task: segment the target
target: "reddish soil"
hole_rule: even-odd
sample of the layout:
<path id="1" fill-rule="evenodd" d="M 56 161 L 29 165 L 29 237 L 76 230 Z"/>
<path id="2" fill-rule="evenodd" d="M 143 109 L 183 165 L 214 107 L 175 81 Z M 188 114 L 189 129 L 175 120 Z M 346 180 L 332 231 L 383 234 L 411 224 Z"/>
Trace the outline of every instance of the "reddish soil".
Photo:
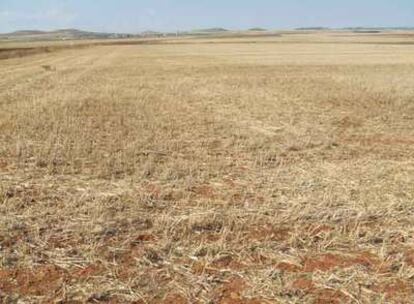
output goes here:
<path id="1" fill-rule="evenodd" d="M 218 296 L 217 297 L 215 303 L 222 304 L 267 304 L 268 302 L 258 299 L 248 299 L 242 296 L 243 291 L 247 288 L 247 284 L 240 278 L 234 278 L 217 289 L 216 293 Z"/>
<path id="2" fill-rule="evenodd" d="M 202 275 L 203 273 L 208 271 L 206 263 L 202 262 L 197 262 L 193 264 L 191 268 L 193 273 L 198 275 Z"/>
<path id="3" fill-rule="evenodd" d="M 253 227 L 250 231 L 249 230 L 248 237 L 250 240 L 261 241 L 269 240 L 274 241 L 282 241 L 287 239 L 290 235 L 290 229 L 289 229 L 285 227 L 274 227 L 270 224 L 266 224 L 262 226 Z"/>
<path id="4" fill-rule="evenodd" d="M 153 199 L 159 199 L 161 195 L 161 189 L 158 185 L 154 184 L 149 184 L 144 187 L 144 191 Z"/>
<path id="5" fill-rule="evenodd" d="M 353 117 L 346 116 L 341 119 L 335 122 L 334 124 L 339 127 L 340 127 L 342 132 L 350 128 L 356 128 L 362 126 L 362 121 Z"/>
<path id="6" fill-rule="evenodd" d="M 243 264 L 237 261 L 231 256 L 223 256 L 213 261 L 213 262 L 211 265 L 212 267 L 222 269 L 228 269 L 239 270 L 243 268 L 244 266 Z"/>
<path id="7" fill-rule="evenodd" d="M 211 275 L 219 273 L 222 270 L 228 269 L 237 271 L 242 269 L 246 266 L 241 263 L 235 260 L 233 257 L 229 256 L 225 256 L 219 258 L 215 260 L 211 263 L 209 264 L 205 262 L 200 261 L 193 264 L 192 269 L 193 273 L 200 275 L 204 273 L 211 274 Z"/>
<path id="8" fill-rule="evenodd" d="M 251 204 L 256 205 L 264 203 L 265 200 L 263 196 L 259 195 L 251 194 L 243 194 L 239 192 L 231 194 L 229 200 L 231 205 L 239 205 L 247 203 Z"/>
<path id="9" fill-rule="evenodd" d="M 0 159 L 0 169 L 6 169 L 8 165 L 7 161 L 4 159 Z"/>
<path id="10" fill-rule="evenodd" d="M 284 262 L 280 263 L 275 267 L 286 272 L 299 273 L 301 272 L 310 273 L 317 271 L 327 272 L 336 268 L 345 268 L 360 265 L 379 272 L 383 271 L 386 267 L 380 263 L 380 259 L 375 255 L 368 253 L 355 253 L 351 255 L 343 255 L 328 253 L 313 257 L 305 258 L 302 269 L 300 266 Z M 323 288 L 318 288 L 312 280 L 305 277 L 301 277 L 292 282 L 291 289 L 302 292 L 308 295 L 312 295 L 315 299 L 315 303 L 323 304 L 328 303 L 342 303 L 347 300 L 349 300 L 347 296 L 338 290 Z M 390 300 L 396 300 L 403 299 L 410 295 L 414 292 L 414 286 L 409 282 L 401 280 L 395 280 L 391 282 L 376 285 L 371 289 L 377 293 L 384 294 Z M 406 260 L 407 264 L 412 263 L 414 257 L 412 252 L 406 254 Z"/>
<path id="11" fill-rule="evenodd" d="M 237 185 L 233 179 L 229 178 L 224 178 L 223 180 L 225 184 L 229 186 L 231 188 L 235 188 Z"/>
<path id="12" fill-rule="evenodd" d="M 379 265 L 379 258 L 369 253 L 360 253 L 353 255 L 342 255 L 336 254 L 329 253 L 323 254 L 315 257 L 308 257 L 304 259 L 303 264 L 303 271 L 306 272 L 322 271 L 323 272 L 328 271 L 337 267 L 344 268 L 360 265 L 368 268 L 372 268 Z"/>
<path id="13" fill-rule="evenodd" d="M 232 194 L 230 198 L 231 205 L 232 204 L 239 204 L 243 202 L 244 201 L 244 197 L 241 193 L 237 192 L 237 193 Z"/>
<path id="14" fill-rule="evenodd" d="M 190 190 L 193 192 L 198 196 L 203 198 L 212 199 L 216 197 L 214 188 L 209 185 L 202 185 L 194 187 Z"/>
<path id="15" fill-rule="evenodd" d="M 280 262 L 282 263 L 278 263 L 275 267 L 280 270 L 286 272 L 290 272 L 294 273 L 303 271 L 302 270 L 302 267 L 297 265 L 285 262 Z"/>
<path id="16" fill-rule="evenodd" d="M 303 291 L 311 290 L 315 288 L 315 286 L 312 280 L 311 279 L 303 278 L 299 278 L 292 283 L 292 288 L 296 290 L 305 290 Z"/>
<path id="17" fill-rule="evenodd" d="M 315 285 L 311 279 L 307 278 L 300 278 L 296 280 L 291 284 L 291 289 L 295 291 L 300 291 L 312 296 L 314 299 L 313 303 L 318 304 L 337 304 L 344 303 L 349 300 L 347 296 L 341 292 L 337 290 L 325 288 L 319 288 Z"/>
<path id="18" fill-rule="evenodd" d="M 259 253 L 255 252 L 256 253 L 251 254 L 246 261 L 247 262 L 251 264 L 259 265 L 268 264 L 272 265 L 272 264 L 269 258 Z"/>
<path id="19" fill-rule="evenodd" d="M 295 273 L 300 272 L 304 272 L 308 273 L 318 271 L 326 272 L 338 267 L 341 268 L 346 268 L 354 266 L 359 265 L 369 268 L 375 268 L 379 270 L 383 270 L 386 268 L 381 265 L 378 257 L 369 253 L 359 253 L 351 255 L 344 255 L 328 253 L 326 254 L 321 254 L 314 257 L 307 257 L 303 259 L 302 264 L 303 266 L 285 262 L 278 263 L 275 267 L 282 271 Z"/>
<path id="20" fill-rule="evenodd" d="M 131 242 L 135 245 L 136 244 L 148 242 L 154 242 L 158 239 L 157 238 L 155 235 L 151 234 L 141 234 L 134 238 L 135 239 Z"/>
<path id="21" fill-rule="evenodd" d="M 336 304 L 349 303 L 349 299 L 346 295 L 341 292 L 337 290 L 329 289 L 325 288 L 323 289 L 319 289 L 314 292 L 315 298 L 314 304 Z"/>
<path id="22" fill-rule="evenodd" d="M 412 267 L 414 267 L 414 249 L 406 251 L 404 255 L 405 255 L 405 260 L 406 264 Z"/>
<path id="23" fill-rule="evenodd" d="M 40 266 L 33 269 L 22 269 L 0 270 L 0 290 L 7 294 L 17 293 L 21 295 L 30 296 L 42 296 L 47 295 L 52 296 L 58 293 L 65 280 L 68 280 L 68 274 L 65 270 L 53 265 L 46 265 L 44 266 Z"/>
<path id="24" fill-rule="evenodd" d="M 194 240 L 208 243 L 212 243 L 216 242 L 221 239 L 222 235 L 222 234 L 214 232 L 205 232 L 194 236 Z"/>
<path id="25" fill-rule="evenodd" d="M 401 297 L 404 297 L 408 295 L 412 295 L 414 291 L 414 287 L 411 283 L 397 279 L 398 280 L 391 281 L 393 282 L 384 283 L 377 285 L 373 288 L 374 291 L 380 293 L 385 294 L 386 298 L 390 300 L 396 300 Z"/>
<path id="26" fill-rule="evenodd" d="M 117 265 L 118 275 L 119 279 L 126 281 L 128 280 L 135 275 L 136 267 L 137 263 L 137 259 L 142 259 L 145 253 L 143 249 L 141 248 L 134 248 L 122 254 L 118 257 L 116 257 L 118 266 Z"/>
<path id="27" fill-rule="evenodd" d="M 79 246 L 80 242 L 80 241 L 73 238 L 70 238 L 66 236 L 53 235 L 48 238 L 48 245 L 53 248 L 63 248 L 74 247 Z"/>
<path id="28" fill-rule="evenodd" d="M 307 230 L 311 236 L 317 236 L 323 233 L 328 233 L 334 230 L 335 228 L 331 226 L 326 225 L 322 224 L 324 225 L 310 225 Z"/>
<path id="29" fill-rule="evenodd" d="M 0 235 L 0 245 L 3 247 L 10 247 L 14 246 L 20 242 L 23 238 L 24 236 L 23 234 L 17 235 L 19 234 L 17 234 L 10 236 L 6 236 Z"/>
<path id="30" fill-rule="evenodd" d="M 72 274 L 73 277 L 76 277 L 80 279 L 88 279 L 94 276 L 97 276 L 103 273 L 104 269 L 101 265 L 97 264 L 95 265 L 90 265 L 86 267 L 79 270 L 74 271 Z"/>
<path id="31" fill-rule="evenodd" d="M 186 299 L 186 298 L 181 295 L 177 294 L 168 294 L 161 303 L 164 304 L 185 304 L 189 303 Z"/>

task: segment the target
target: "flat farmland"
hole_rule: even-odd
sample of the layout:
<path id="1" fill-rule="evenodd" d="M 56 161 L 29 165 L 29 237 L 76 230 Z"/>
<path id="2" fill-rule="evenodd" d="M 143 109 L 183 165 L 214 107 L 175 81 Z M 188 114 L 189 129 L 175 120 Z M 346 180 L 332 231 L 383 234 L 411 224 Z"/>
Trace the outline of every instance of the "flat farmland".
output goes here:
<path id="1" fill-rule="evenodd" d="M 254 304 L 265 303 L 414 303 L 414 35 L 311 34 L 254 37 L 160 40 L 156 43 L 119 45 L 90 45 L 0 60 L 0 303 L 180 303 Z"/>

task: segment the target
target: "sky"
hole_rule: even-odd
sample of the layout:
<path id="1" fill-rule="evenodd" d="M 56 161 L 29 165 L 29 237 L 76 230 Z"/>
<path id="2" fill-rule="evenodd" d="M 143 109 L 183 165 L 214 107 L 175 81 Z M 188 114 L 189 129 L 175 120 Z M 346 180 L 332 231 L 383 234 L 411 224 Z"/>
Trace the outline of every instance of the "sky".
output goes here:
<path id="1" fill-rule="evenodd" d="M 94 31 L 119 32 L 135 33 L 147 30 L 166 31 L 188 30 L 215 27 L 222 27 L 230 29 L 246 29 L 254 27 L 260 27 L 270 29 L 284 29 L 300 27 L 349 27 L 353 26 L 372 27 L 381 26 L 385 27 L 404 26 L 414 27 L 414 0 L 0 0 L 0 32 L 8 32 L 27 29 L 49 30 L 65 28 L 75 28 Z"/>

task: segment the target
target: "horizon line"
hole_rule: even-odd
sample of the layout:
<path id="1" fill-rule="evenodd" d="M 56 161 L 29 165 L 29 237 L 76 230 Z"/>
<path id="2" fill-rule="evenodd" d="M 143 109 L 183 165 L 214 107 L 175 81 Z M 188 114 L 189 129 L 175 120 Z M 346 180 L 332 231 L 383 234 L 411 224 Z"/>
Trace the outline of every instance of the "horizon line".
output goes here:
<path id="1" fill-rule="evenodd" d="M 42 29 L 36 28 L 32 28 L 18 29 L 13 31 L 3 32 L 0 29 L 0 34 L 9 34 L 28 31 L 39 32 L 45 32 L 43 33 L 51 32 L 69 30 L 74 30 L 78 31 L 94 33 L 115 34 L 136 34 L 148 32 L 163 33 L 189 32 L 200 31 L 213 30 L 215 29 L 219 31 L 247 31 L 255 29 L 266 31 L 300 30 L 336 30 L 359 29 L 397 30 L 400 29 L 414 29 L 414 25 L 412 26 L 348 26 L 340 27 L 318 26 L 307 26 L 291 27 L 273 28 L 269 28 L 257 26 L 246 28 L 229 28 L 217 26 L 218 27 L 195 28 L 191 29 L 163 30 L 147 29 L 134 32 L 130 31 L 104 31 L 82 28 L 71 27 L 65 28 Z"/>

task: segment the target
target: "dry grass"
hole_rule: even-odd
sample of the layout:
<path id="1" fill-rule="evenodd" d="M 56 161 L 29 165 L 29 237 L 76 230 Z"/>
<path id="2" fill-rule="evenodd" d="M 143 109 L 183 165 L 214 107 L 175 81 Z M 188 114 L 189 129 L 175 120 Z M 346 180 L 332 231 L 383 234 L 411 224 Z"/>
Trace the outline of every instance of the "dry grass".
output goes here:
<path id="1" fill-rule="evenodd" d="M 229 40 L 163 45 L 99 46 L 0 61 L 0 303 L 250 303 L 413 303 L 414 296 L 414 49 L 412 45 L 384 43 L 353 43 L 349 35 L 339 44 L 337 38 L 307 35 L 301 42 L 246 44 Z"/>

